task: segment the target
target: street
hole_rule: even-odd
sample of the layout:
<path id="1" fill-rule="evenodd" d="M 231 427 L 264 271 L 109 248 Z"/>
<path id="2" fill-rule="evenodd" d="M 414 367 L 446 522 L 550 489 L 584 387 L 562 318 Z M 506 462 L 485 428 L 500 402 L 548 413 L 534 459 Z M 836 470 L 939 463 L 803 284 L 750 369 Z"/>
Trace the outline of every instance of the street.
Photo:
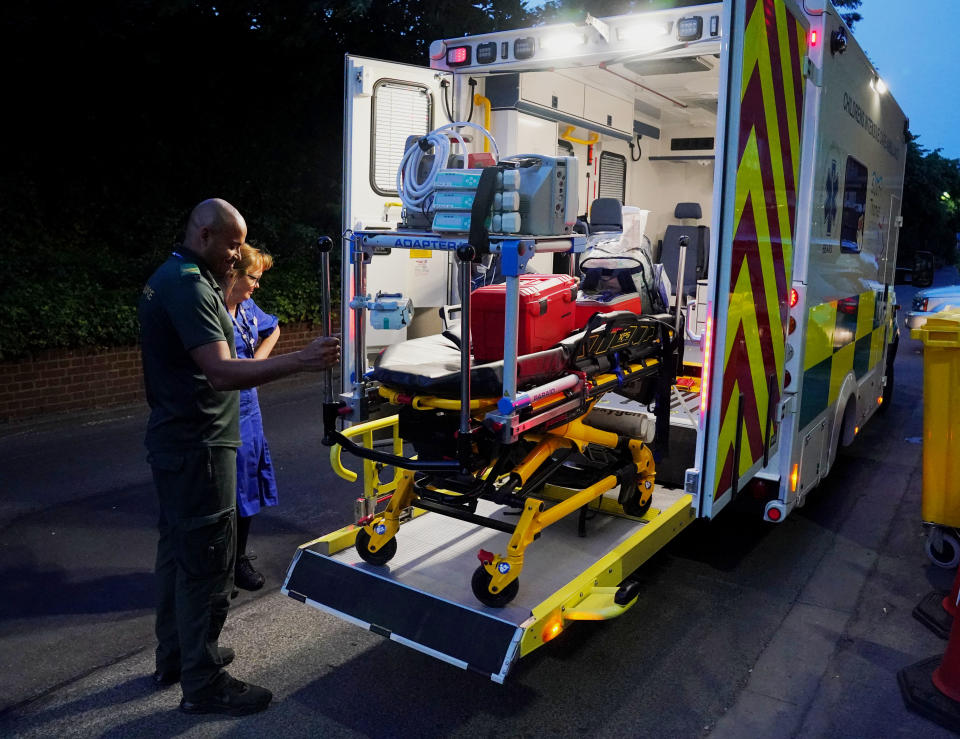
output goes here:
<path id="1" fill-rule="evenodd" d="M 921 522 L 922 345 L 902 329 L 893 405 L 868 423 L 823 484 L 780 525 L 764 524 L 749 506 L 732 506 L 711 523 L 697 522 L 639 570 L 644 589 L 635 607 L 612 621 L 579 624 L 520 662 L 502 686 L 405 648 L 278 594 L 282 578 L 297 545 L 349 523 L 358 489 L 333 475 L 320 440 L 320 382 L 261 389 L 264 423 L 277 471 L 281 503 L 254 518 L 249 542 L 268 585 L 235 600 L 221 642 L 238 651 L 230 673 L 274 690 L 275 700 L 265 713 L 241 719 L 185 716 L 178 711 L 179 687 L 154 690 L 152 617 L 156 503 L 142 442 L 146 411 L 140 407 L 0 428 L 0 482 L 4 503 L 0 519 L 0 734 L 22 736 L 234 735 L 239 736 L 646 736 L 944 737 L 952 734 L 905 709 L 896 681 L 896 670 L 943 651 L 947 644 L 910 616 L 914 606 L 932 588 L 949 588 L 954 573 L 933 566 L 926 560 Z M 938 272 L 935 285 L 960 282 L 952 266 Z M 908 311 L 914 288 L 897 285 L 897 301 Z"/>

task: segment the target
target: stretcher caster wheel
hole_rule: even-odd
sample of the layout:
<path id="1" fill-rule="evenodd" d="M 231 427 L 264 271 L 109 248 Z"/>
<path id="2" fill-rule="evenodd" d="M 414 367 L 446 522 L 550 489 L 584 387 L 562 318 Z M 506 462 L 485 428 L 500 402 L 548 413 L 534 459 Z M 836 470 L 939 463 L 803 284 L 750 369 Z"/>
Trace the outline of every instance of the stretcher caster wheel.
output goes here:
<path id="1" fill-rule="evenodd" d="M 653 498 L 652 494 L 648 497 L 645 503 L 640 503 L 642 494 L 639 483 L 628 494 L 621 504 L 625 513 L 630 516 L 637 517 L 643 517 L 651 507 Z"/>
<path id="2" fill-rule="evenodd" d="M 957 566 L 960 561 L 960 542 L 953 530 L 932 529 L 928 535 L 925 546 L 926 553 L 931 562 L 938 566 L 949 569 Z"/>
<path id="3" fill-rule="evenodd" d="M 378 551 L 372 551 L 369 549 L 370 539 L 369 533 L 364 529 L 360 529 L 357 533 L 355 546 L 358 554 L 365 562 L 374 565 L 383 565 L 390 561 L 395 555 L 397 551 L 397 542 L 395 537 L 390 539 Z"/>
<path id="4" fill-rule="evenodd" d="M 486 606 L 499 608 L 505 606 L 514 599 L 519 590 L 519 579 L 514 579 L 498 593 L 490 593 L 489 588 L 492 577 L 482 564 L 472 575 L 471 586 L 475 597 Z"/>

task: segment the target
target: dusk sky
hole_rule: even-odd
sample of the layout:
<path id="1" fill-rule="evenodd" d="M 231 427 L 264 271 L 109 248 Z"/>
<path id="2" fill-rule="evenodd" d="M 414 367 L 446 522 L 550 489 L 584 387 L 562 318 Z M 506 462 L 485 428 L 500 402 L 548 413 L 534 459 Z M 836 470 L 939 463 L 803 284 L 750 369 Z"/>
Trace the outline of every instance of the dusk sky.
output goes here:
<path id="1" fill-rule="evenodd" d="M 954 32 L 960 25 L 960 2 L 953 0 L 864 0 L 859 10 L 864 18 L 855 25 L 854 35 L 887 83 L 891 92 L 909 119 L 911 132 L 919 137 L 919 144 L 928 150 L 942 149 L 942 156 L 960 160 L 960 82 L 956 75 L 956 60 L 952 58 L 950 47 L 955 45 Z"/>

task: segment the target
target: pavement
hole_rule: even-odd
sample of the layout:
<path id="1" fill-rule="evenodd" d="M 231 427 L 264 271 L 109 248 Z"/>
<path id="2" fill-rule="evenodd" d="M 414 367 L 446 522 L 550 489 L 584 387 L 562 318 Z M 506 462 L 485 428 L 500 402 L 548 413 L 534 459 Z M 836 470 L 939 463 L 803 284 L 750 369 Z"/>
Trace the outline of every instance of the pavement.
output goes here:
<path id="1" fill-rule="evenodd" d="M 297 544 L 344 524 L 357 491 L 331 476 L 318 443 L 318 393 L 312 385 L 263 392 L 265 422 L 281 484 L 281 505 L 261 515 L 252 533 L 269 585 L 257 594 L 244 593 L 231 611 L 221 642 L 238 650 L 232 674 L 272 688 L 276 700 L 265 713 L 241 719 L 185 716 L 177 711 L 179 689 L 152 689 L 151 578 L 154 506 L 141 446 L 141 408 L 0 430 L 0 484 L 5 500 L 0 525 L 0 736 L 293 736 L 370 737 L 412 736 L 891 737 L 945 737 L 953 734 L 906 709 L 896 683 L 897 670 L 944 651 L 946 643 L 911 617 L 912 608 L 933 588 L 949 588 L 954 573 L 931 565 L 924 555 L 921 521 L 922 356 L 919 344 L 904 333 L 897 361 L 897 387 L 889 413 L 870 422 L 807 503 L 776 526 L 761 523 L 749 505 L 733 506 L 714 521 L 696 523 L 640 569 L 642 597 L 624 616 L 609 622 L 582 623 L 519 662 L 502 686 L 432 659 L 280 595 L 277 586 Z M 897 286 L 900 303 L 909 306 L 910 286 Z M 954 270 L 943 270 L 937 280 L 959 282 Z"/>

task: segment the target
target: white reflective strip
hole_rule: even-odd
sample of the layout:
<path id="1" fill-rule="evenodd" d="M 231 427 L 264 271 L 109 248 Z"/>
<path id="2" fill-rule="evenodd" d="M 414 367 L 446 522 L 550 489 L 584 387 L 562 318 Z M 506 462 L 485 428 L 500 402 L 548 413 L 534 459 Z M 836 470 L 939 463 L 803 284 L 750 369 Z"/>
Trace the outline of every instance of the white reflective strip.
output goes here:
<path id="1" fill-rule="evenodd" d="M 345 613 L 329 607 L 306 597 L 303 602 L 321 611 L 335 616 L 363 629 L 370 630 L 371 624 L 351 616 Z"/>
<path id="2" fill-rule="evenodd" d="M 389 637 L 392 640 L 418 651 L 441 660 L 465 670 L 468 669 L 468 663 L 450 656 L 446 654 L 430 648 L 394 633 L 391 633 Z"/>

